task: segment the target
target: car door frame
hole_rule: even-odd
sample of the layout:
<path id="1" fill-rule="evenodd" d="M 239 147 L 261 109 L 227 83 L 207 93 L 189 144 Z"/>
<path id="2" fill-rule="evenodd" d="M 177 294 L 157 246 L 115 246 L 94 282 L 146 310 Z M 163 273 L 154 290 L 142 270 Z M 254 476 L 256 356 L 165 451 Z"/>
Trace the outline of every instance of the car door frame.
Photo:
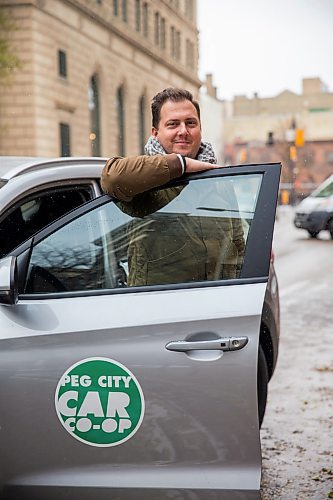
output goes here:
<path id="1" fill-rule="evenodd" d="M 120 288 L 112 290 L 99 290 L 95 292 L 70 292 L 49 294 L 34 294 L 28 295 L 22 294 L 24 282 L 21 277 L 26 275 L 32 247 L 44 239 L 44 238 L 69 222 L 97 207 L 109 202 L 110 198 L 106 196 L 93 200 L 71 212 L 41 231 L 14 251 L 13 255 L 18 257 L 18 267 L 21 278 L 19 299 L 22 303 L 37 299 L 41 304 L 45 300 L 61 298 L 74 298 L 92 296 L 135 294 L 139 292 L 143 294 L 142 298 L 144 301 L 144 292 L 153 297 L 155 292 L 163 291 L 182 290 L 188 295 L 197 289 L 223 287 L 225 295 L 235 293 L 235 286 L 250 285 L 248 286 L 264 285 L 268 282 L 270 252 L 272 240 L 280 171 L 279 164 L 232 167 L 213 170 L 203 173 L 186 176 L 181 180 L 172 182 L 168 186 L 175 186 L 184 181 L 205 178 L 227 176 L 231 174 L 262 174 L 262 180 L 258 202 L 256 209 L 257 215 L 254 219 L 247 244 L 247 249 L 242 272 L 240 278 L 224 281 L 168 285 L 160 285 L 145 287 Z M 231 494 L 228 490 L 228 483 L 230 488 L 237 483 L 235 476 L 237 472 L 235 467 L 229 472 L 234 479 L 226 481 L 226 491 L 220 496 L 208 496 L 204 498 L 241 498 L 245 499 L 254 498 L 259 498 L 254 491 L 248 489 Z M 255 454 L 259 452 L 259 430 L 257 425 L 250 430 L 258 440 L 258 445 Z M 189 484 L 190 476 L 189 471 L 184 471 L 187 484 Z M 258 473 L 257 469 L 255 482 L 258 493 L 259 489 Z M 244 471 L 249 485 L 251 471 Z M 257 456 L 257 467 L 260 467 L 260 457 Z M 255 356 L 255 347 L 253 343 L 252 352 Z M 224 480 L 228 477 L 224 475 Z M 197 485 L 199 481 L 194 481 Z"/>
<path id="2" fill-rule="evenodd" d="M 278 195 L 276 188 L 279 182 L 281 167 L 281 163 L 269 163 L 263 164 L 247 165 L 212 169 L 208 171 L 185 175 L 180 179 L 174 180 L 161 187 L 174 187 L 191 180 L 242 174 L 262 174 L 262 182 L 260 188 L 262 192 L 258 198 L 256 209 L 257 214 L 251 225 L 251 230 L 246 245 L 247 249 L 240 276 L 235 280 L 228 280 L 228 284 L 262 282 L 268 279 L 270 262 L 266 257 L 271 251 L 273 235 L 273 228 L 271 222 L 275 218 Z M 95 208 L 112 200 L 108 195 L 102 195 L 73 210 L 34 235 L 15 249 L 11 254 L 18 257 L 18 268 L 21 278 L 25 274 L 24 270 L 32 247 L 64 225 Z M 124 288 L 119 288 L 112 290 L 97 290 L 96 294 L 143 292 L 150 290 L 164 290 L 166 285 L 146 286 Z M 187 283 L 185 284 L 173 284 L 167 285 L 168 289 L 188 288 L 197 287 L 198 283 Z M 216 286 L 218 282 L 200 282 L 200 287 Z M 88 292 L 73 292 L 75 296 L 83 295 Z M 31 299 L 30 295 L 18 296 L 22 299 Z M 22 291 L 22 278 L 19 284 L 19 292 Z M 72 296 L 72 292 L 68 292 L 67 297 Z M 160 189 L 160 187 L 152 190 L 152 191 Z M 50 293 L 49 298 L 54 296 Z"/>

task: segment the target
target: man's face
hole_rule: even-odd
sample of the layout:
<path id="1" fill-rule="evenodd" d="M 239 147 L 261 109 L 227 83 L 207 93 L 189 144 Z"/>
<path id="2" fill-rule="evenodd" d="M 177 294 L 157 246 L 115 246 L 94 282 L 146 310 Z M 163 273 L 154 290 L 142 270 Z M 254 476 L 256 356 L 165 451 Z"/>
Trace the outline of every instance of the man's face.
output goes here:
<path id="1" fill-rule="evenodd" d="M 201 141 L 201 127 L 196 108 L 190 101 L 186 100 L 179 102 L 175 102 L 168 100 L 162 106 L 160 114 L 160 121 L 157 129 L 153 127 L 152 132 L 153 136 L 159 141 L 167 153 L 174 153 L 181 154 L 188 157 L 195 158 L 199 149 Z"/>

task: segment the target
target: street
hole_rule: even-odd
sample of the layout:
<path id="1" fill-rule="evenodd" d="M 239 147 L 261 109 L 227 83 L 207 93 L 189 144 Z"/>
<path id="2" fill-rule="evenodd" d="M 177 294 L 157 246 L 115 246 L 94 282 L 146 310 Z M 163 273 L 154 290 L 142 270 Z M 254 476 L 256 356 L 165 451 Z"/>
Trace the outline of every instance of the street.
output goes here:
<path id="1" fill-rule="evenodd" d="M 333 358 L 332 354 L 333 254 L 333 242 L 330 238 L 328 232 L 322 232 L 317 240 L 309 238 L 306 231 L 295 229 L 292 223 L 293 209 L 288 207 L 279 207 L 274 236 L 273 247 L 275 255 L 275 263 L 280 289 L 281 311 L 281 335 L 279 356 L 276 371 L 269 385 L 269 391 L 267 409 L 261 432 L 263 462 L 262 495 L 263 500 L 273 499 L 294 500 L 308 499 L 315 500 L 333 498 Z"/>

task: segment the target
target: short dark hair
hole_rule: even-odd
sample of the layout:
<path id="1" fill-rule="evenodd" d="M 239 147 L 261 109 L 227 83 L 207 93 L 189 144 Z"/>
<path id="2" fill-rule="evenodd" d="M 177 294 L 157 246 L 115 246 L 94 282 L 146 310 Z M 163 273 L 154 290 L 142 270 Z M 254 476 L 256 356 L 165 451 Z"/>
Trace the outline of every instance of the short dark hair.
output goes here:
<path id="1" fill-rule="evenodd" d="M 188 91 L 184 89 L 170 87 L 165 89 L 158 93 L 153 97 L 151 105 L 152 119 L 152 123 L 153 127 L 157 129 L 160 121 L 160 115 L 161 109 L 164 103 L 169 100 L 175 102 L 181 102 L 187 100 L 191 102 L 195 106 L 200 122 L 200 111 L 199 102 L 195 101 L 192 94 Z"/>

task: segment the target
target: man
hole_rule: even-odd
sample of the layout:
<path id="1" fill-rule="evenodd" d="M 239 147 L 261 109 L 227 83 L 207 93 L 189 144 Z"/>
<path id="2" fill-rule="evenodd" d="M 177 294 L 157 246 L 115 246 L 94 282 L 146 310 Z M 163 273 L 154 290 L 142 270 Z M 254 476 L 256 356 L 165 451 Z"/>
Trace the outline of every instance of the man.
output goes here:
<path id="1" fill-rule="evenodd" d="M 209 219 L 214 229 L 207 232 L 202 226 L 204 221 L 197 216 L 190 218 L 183 214 L 164 217 L 158 211 L 176 198 L 185 195 L 186 184 L 165 189 L 149 191 L 185 174 L 207 170 L 215 167 L 216 159 L 211 144 L 202 142 L 199 104 L 193 98 L 191 93 L 182 89 L 167 88 L 155 96 L 152 101 L 152 134 L 145 147 L 146 155 L 134 156 L 125 158 L 115 157 L 108 160 L 103 170 L 101 184 L 104 191 L 119 200 L 117 204 L 122 211 L 136 218 L 150 217 L 143 223 L 136 219 L 129 226 L 129 238 L 128 257 L 129 271 L 128 284 L 134 286 L 233 278 L 237 277 L 240 262 L 244 252 L 244 242 L 242 226 L 239 219 L 205 218 L 207 225 Z"/>
<path id="2" fill-rule="evenodd" d="M 129 201 L 135 196 L 150 189 L 164 184 L 171 180 L 182 176 L 184 172 L 189 173 L 211 169 L 216 163 L 216 158 L 210 144 L 201 141 L 201 128 L 199 104 L 193 98 L 191 93 L 182 89 L 167 88 L 155 96 L 152 101 L 152 134 L 145 148 L 146 155 L 125 158 L 115 157 L 108 160 L 102 174 L 101 182 L 103 190 L 108 194 L 122 201 Z"/>

